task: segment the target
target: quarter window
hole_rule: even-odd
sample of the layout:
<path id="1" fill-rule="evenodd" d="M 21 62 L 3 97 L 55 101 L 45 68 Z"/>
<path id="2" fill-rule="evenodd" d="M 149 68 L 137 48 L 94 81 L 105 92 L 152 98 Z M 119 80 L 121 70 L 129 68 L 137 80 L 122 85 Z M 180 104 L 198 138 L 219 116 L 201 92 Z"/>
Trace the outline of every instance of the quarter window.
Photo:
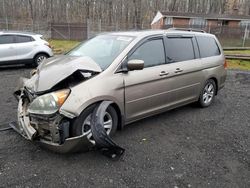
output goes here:
<path id="1" fill-rule="evenodd" d="M 14 36 L 12 35 L 3 35 L 1 36 L 0 37 L 0 44 L 9 44 L 14 43 Z"/>
<path id="2" fill-rule="evenodd" d="M 194 50 L 192 40 L 192 38 L 167 38 L 167 45 L 166 49 L 167 53 L 167 60 L 169 63 L 176 62 L 185 61 L 195 59 Z"/>
<path id="3" fill-rule="evenodd" d="M 153 39 L 155 40 L 151 40 L 144 43 L 134 51 L 132 55 L 129 58 L 129 60 L 136 59 L 143 60 L 144 62 L 144 67 L 149 67 L 165 64 L 165 56 L 163 40 L 161 39 Z"/>
<path id="4" fill-rule="evenodd" d="M 16 43 L 22 43 L 29 42 L 33 41 L 31 37 L 27 36 L 17 35 L 16 38 Z"/>
<path id="5" fill-rule="evenodd" d="M 214 38 L 210 37 L 202 36 L 197 36 L 197 41 L 199 46 L 201 58 L 211 57 L 212 56 L 216 56 L 220 55 L 220 51 L 218 46 Z"/>

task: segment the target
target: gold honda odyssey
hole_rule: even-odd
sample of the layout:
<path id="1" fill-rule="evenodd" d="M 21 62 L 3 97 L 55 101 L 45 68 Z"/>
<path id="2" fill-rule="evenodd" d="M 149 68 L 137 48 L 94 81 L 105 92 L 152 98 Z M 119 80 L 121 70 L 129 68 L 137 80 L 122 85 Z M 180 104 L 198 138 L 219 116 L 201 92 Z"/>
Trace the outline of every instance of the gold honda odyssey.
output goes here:
<path id="1" fill-rule="evenodd" d="M 82 43 L 64 55 L 53 57 L 43 61 L 29 79 L 21 78 L 15 94 L 19 100 L 18 109 L 18 123 L 17 128 L 20 134 L 30 140 L 36 141 L 55 151 L 62 152 L 74 151 L 80 148 L 88 148 L 95 145 L 91 130 L 91 115 L 96 105 L 102 101 L 112 101 L 103 116 L 103 125 L 108 135 L 114 134 L 117 129 L 121 129 L 124 125 L 177 107 L 196 102 L 202 107 L 208 107 L 213 101 L 215 96 L 224 85 L 226 77 L 226 61 L 220 44 L 214 35 L 202 32 L 185 31 L 176 29 L 156 30 L 132 32 L 118 32 L 99 35 Z"/>

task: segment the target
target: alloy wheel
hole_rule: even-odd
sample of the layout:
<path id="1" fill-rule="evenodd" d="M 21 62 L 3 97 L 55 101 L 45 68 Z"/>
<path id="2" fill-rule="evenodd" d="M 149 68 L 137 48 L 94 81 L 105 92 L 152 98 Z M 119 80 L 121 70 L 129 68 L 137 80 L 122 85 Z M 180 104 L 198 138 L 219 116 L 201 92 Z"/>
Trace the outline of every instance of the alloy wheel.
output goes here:
<path id="1" fill-rule="evenodd" d="M 95 145 L 95 141 L 92 134 L 91 129 L 91 115 L 93 114 L 90 114 L 84 121 L 82 127 L 82 134 L 87 137 L 88 140 L 94 145 Z M 112 129 L 113 124 L 112 115 L 111 117 L 110 113 L 106 112 L 104 116 L 103 123 L 104 121 L 104 127 L 105 129 L 107 134 L 109 135 Z"/>
<path id="2" fill-rule="evenodd" d="M 212 83 L 208 83 L 205 87 L 203 93 L 203 101 L 205 104 L 209 104 L 212 100 L 214 96 L 214 87 Z"/>
<path id="3" fill-rule="evenodd" d="M 36 59 L 38 66 L 44 59 L 48 58 L 44 55 L 40 55 L 37 59 L 37 61 Z"/>

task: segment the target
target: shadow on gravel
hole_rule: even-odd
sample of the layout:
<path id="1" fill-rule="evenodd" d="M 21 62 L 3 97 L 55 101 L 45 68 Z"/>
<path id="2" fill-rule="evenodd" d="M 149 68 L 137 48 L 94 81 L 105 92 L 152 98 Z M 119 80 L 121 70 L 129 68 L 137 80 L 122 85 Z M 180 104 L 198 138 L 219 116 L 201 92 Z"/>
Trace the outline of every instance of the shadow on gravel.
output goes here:
<path id="1" fill-rule="evenodd" d="M 10 71 L 23 70 L 28 69 L 26 70 L 32 69 L 32 67 L 28 67 L 24 65 L 10 65 L 6 66 L 0 66 L 0 72 L 3 71 Z"/>
<path id="2" fill-rule="evenodd" d="M 174 117 L 178 117 L 184 115 L 186 112 L 191 111 L 194 113 L 197 111 L 201 111 L 202 110 L 197 103 L 192 103 L 184 106 L 183 106 L 173 109 L 157 114 L 140 120 L 129 124 L 124 126 L 123 131 L 122 129 L 121 134 L 125 131 L 137 131 L 136 129 L 138 128 L 139 129 L 143 128 L 144 125 L 146 129 L 146 126 L 151 126 L 152 129 L 155 128 L 155 125 L 153 125 L 158 123 L 158 122 L 167 122 Z M 162 126 L 160 124 L 156 126 Z M 130 130 L 130 129 L 134 129 L 135 130 Z M 140 130 L 138 130 L 138 133 L 139 133 Z M 213 103 L 211 106 L 214 105 Z M 117 136 L 115 135 L 114 135 L 115 137 Z M 159 121 L 157 122 L 155 121 Z"/>

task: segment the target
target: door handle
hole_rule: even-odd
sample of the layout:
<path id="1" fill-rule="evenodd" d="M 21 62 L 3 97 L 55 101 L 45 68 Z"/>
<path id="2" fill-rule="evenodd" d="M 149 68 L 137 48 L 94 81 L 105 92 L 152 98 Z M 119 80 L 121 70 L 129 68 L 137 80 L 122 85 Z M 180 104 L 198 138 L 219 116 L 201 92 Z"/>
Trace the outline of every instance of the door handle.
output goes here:
<path id="1" fill-rule="evenodd" d="M 184 71 L 183 70 L 179 68 L 176 68 L 175 73 L 179 73 Z"/>
<path id="2" fill-rule="evenodd" d="M 165 76 L 169 74 L 168 72 L 163 71 L 158 75 L 161 76 Z"/>

